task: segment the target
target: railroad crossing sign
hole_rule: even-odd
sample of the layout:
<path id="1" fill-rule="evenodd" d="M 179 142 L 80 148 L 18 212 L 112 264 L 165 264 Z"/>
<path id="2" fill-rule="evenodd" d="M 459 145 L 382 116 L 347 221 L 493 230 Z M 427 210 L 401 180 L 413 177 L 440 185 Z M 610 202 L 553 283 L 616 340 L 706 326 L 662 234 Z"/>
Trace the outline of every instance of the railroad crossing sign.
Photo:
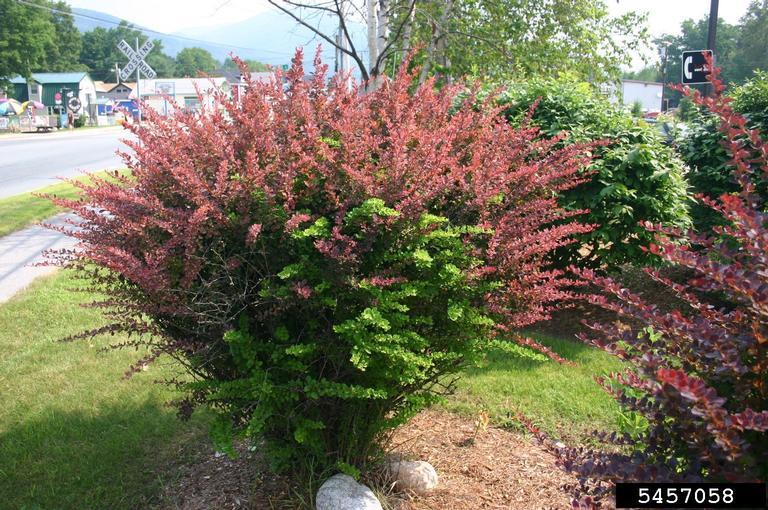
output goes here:
<path id="1" fill-rule="evenodd" d="M 150 79 L 154 79 L 156 75 L 155 71 L 146 63 L 144 59 L 149 52 L 153 49 L 154 44 L 151 40 L 147 40 L 141 48 L 137 51 L 133 49 L 130 45 L 122 39 L 118 45 L 118 49 L 124 53 L 128 57 L 129 61 L 124 67 L 120 74 L 121 81 L 126 81 L 137 68 L 142 75 Z"/>
<path id="2" fill-rule="evenodd" d="M 705 53 L 712 58 L 712 50 L 696 50 L 694 51 L 686 51 L 682 52 L 682 84 L 688 85 L 695 84 L 708 83 L 706 76 L 711 73 L 704 55 Z"/>

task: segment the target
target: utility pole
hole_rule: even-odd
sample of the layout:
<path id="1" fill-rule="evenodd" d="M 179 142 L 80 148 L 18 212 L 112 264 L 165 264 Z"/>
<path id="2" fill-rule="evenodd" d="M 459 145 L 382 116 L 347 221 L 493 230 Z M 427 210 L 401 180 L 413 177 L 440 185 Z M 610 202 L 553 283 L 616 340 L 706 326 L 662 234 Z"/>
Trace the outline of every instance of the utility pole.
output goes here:
<path id="1" fill-rule="evenodd" d="M 337 46 L 335 50 L 335 64 L 334 69 L 335 73 L 339 73 L 342 69 L 343 61 L 343 57 L 342 52 L 340 48 L 343 43 L 342 21 L 340 16 L 339 25 L 336 36 L 336 40 Z"/>
<path id="2" fill-rule="evenodd" d="M 708 28 L 707 45 L 707 49 L 712 50 L 713 64 L 714 65 L 716 54 L 715 48 L 716 44 L 716 34 L 718 18 L 718 14 L 719 0 L 711 0 Z M 711 83 L 707 86 L 709 95 L 714 95 L 714 88 Z"/>
<path id="3" fill-rule="evenodd" d="M 668 108 L 665 107 L 665 100 L 664 93 L 666 85 L 666 72 L 667 68 L 668 48 L 669 44 L 664 44 L 666 45 L 661 46 L 660 50 L 662 61 L 662 75 L 661 108 L 661 112 L 666 112 Z"/>
<path id="4" fill-rule="evenodd" d="M 337 47 L 335 53 L 335 73 L 342 73 L 348 71 L 351 67 L 349 56 L 345 51 L 348 47 L 347 39 L 344 33 L 343 25 L 345 13 L 345 4 L 344 0 L 339 0 L 339 24 L 336 37 Z M 348 81 L 346 86 L 349 86 Z"/>
<path id="5" fill-rule="evenodd" d="M 138 65 L 136 68 L 136 88 L 137 98 L 138 118 L 138 122 L 141 123 L 142 119 L 141 101 L 140 88 L 140 69 Z M 140 51 L 139 44 L 139 39 L 137 36 L 135 40 L 136 48 L 136 52 L 138 55 Z"/>

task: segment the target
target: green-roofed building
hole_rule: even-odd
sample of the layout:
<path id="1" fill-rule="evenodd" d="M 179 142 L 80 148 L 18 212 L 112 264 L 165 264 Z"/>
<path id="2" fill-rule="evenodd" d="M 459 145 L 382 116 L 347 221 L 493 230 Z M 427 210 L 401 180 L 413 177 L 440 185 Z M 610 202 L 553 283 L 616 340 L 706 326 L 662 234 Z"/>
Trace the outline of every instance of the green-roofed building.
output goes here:
<path id="1" fill-rule="evenodd" d="M 20 101 L 34 100 L 43 103 L 53 113 L 55 105 L 55 95 L 63 89 L 68 89 L 72 91 L 74 97 L 78 98 L 82 106 L 80 113 L 85 113 L 94 119 L 96 112 L 96 90 L 94 82 L 87 73 L 80 72 L 46 73 L 32 73 L 31 79 L 27 80 L 20 76 L 10 79 L 12 86 L 8 95 Z"/>

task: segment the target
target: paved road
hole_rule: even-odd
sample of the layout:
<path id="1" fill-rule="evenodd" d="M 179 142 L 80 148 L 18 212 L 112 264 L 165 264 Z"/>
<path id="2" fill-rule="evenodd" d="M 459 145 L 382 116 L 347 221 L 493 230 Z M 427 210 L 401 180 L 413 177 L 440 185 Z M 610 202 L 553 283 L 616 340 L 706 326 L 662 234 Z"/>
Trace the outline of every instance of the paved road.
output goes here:
<path id="1" fill-rule="evenodd" d="M 129 134 L 120 127 L 67 132 L 58 132 L 23 135 L 5 135 L 0 138 L 0 198 L 6 197 L 35 190 L 57 182 L 58 177 L 76 177 L 82 171 L 95 171 L 105 169 L 124 168 L 123 162 L 114 152 L 119 148 L 127 149 L 119 140 Z"/>
<path id="2" fill-rule="evenodd" d="M 119 148 L 128 149 L 119 141 L 128 134 L 120 127 L 67 132 L 21 135 L 7 135 L 0 137 L 0 198 L 36 190 L 57 182 L 59 177 L 77 176 L 82 171 L 95 171 L 126 166 L 114 152 Z M 42 252 L 46 250 L 74 247 L 75 240 L 40 225 L 36 225 L 0 238 L 0 303 L 6 301 L 38 277 L 51 272 L 56 268 L 34 266 L 44 260 Z M 70 215 L 63 214 L 49 220 L 52 224 L 62 224 Z"/>

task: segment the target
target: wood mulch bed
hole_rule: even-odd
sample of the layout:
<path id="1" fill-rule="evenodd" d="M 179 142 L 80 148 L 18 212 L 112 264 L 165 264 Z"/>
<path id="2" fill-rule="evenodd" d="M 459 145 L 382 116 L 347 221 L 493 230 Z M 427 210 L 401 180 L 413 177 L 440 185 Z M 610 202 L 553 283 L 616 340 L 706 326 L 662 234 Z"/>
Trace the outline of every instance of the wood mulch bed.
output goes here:
<path id="1" fill-rule="evenodd" d="M 507 430 L 491 426 L 485 430 L 471 421 L 450 413 L 431 410 L 420 414 L 397 432 L 393 443 L 402 445 L 394 449 L 411 457 L 430 462 L 436 469 L 440 479 L 438 487 L 427 497 L 417 499 L 399 507 L 405 510 L 544 509 L 559 509 L 570 508 L 570 498 L 563 488 L 567 484 L 574 484 L 577 480 L 558 468 L 552 455 L 535 443 L 533 439 Z"/>
<path id="2" fill-rule="evenodd" d="M 557 468 L 552 455 L 536 444 L 533 439 L 514 432 L 491 426 L 484 428 L 463 417 L 437 410 L 423 412 L 397 431 L 392 439 L 393 451 L 409 458 L 429 461 L 436 469 L 440 479 L 438 487 L 426 497 L 413 498 L 391 494 L 386 507 L 395 510 L 562 509 L 570 508 L 570 499 L 563 486 L 574 483 L 576 479 Z M 258 453 L 240 445 L 240 459 L 234 460 L 209 452 L 196 464 L 183 468 L 180 476 L 164 488 L 162 508 L 176 510 L 233 509 L 281 509 L 302 507 L 292 496 L 290 487 L 285 480 L 268 474 Z"/>

